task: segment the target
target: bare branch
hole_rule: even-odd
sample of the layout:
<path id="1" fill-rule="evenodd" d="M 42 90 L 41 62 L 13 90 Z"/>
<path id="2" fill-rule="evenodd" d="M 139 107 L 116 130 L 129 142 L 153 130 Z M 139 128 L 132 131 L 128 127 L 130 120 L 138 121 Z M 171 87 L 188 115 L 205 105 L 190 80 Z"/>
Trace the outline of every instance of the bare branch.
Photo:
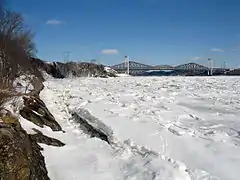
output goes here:
<path id="1" fill-rule="evenodd" d="M 16 77 L 20 75 L 22 72 L 32 74 L 38 77 L 42 78 L 41 74 L 36 67 L 31 64 L 30 58 L 35 55 L 36 51 L 35 44 L 33 40 L 34 35 L 30 29 L 25 26 L 23 17 L 18 13 L 5 10 L 3 14 L 2 18 L 0 18 L 0 78 L 0 89 L 6 89 L 11 90 L 13 87 L 13 83 Z"/>

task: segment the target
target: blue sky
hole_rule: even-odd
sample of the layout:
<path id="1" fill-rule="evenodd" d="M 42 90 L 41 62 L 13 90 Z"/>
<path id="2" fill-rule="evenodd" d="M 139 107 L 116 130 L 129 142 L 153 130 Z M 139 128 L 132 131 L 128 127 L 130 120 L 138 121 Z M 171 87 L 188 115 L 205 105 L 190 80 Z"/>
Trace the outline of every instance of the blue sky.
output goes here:
<path id="1" fill-rule="evenodd" d="M 36 33 L 35 41 L 37 45 L 38 52 L 37 56 L 42 59 L 51 61 L 55 60 L 62 61 L 64 58 L 64 51 L 71 51 L 70 60 L 85 60 L 96 59 L 102 63 L 107 64 L 115 64 L 123 61 L 124 55 L 129 55 L 132 60 L 148 64 L 167 64 L 174 65 L 191 62 L 206 64 L 208 57 L 212 57 L 216 65 L 221 66 L 222 62 L 226 61 L 227 65 L 233 67 L 240 67 L 240 1 L 236 0 L 131 0 L 8 0 L 7 6 L 12 9 L 22 13 L 26 19 L 27 23 Z"/>

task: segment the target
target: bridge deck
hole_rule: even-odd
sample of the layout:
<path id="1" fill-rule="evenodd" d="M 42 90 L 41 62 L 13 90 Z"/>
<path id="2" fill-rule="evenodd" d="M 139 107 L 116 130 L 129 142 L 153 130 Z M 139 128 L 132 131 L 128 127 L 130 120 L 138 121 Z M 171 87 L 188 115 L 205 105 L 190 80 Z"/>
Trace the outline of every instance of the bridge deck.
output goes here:
<path id="1" fill-rule="evenodd" d="M 146 71 L 153 70 L 181 70 L 185 71 L 192 70 L 190 71 L 206 70 L 210 70 L 209 68 L 199 64 L 194 63 L 190 63 L 177 66 L 174 67 L 170 66 L 165 66 L 167 65 L 161 66 L 155 66 L 147 65 L 132 61 L 130 61 L 129 64 L 129 70 L 132 71 L 138 71 L 142 70 Z M 127 67 L 125 63 L 122 63 L 117 65 L 111 66 L 111 68 L 117 71 L 126 71 Z M 214 71 L 218 70 L 219 71 L 225 71 L 230 69 L 224 68 L 213 68 Z"/>

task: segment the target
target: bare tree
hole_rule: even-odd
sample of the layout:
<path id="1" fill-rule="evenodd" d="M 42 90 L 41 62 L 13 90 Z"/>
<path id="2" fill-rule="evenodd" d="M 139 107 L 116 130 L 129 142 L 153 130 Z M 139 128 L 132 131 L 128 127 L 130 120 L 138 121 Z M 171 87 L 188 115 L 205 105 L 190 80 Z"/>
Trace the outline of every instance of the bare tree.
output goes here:
<path id="1" fill-rule="evenodd" d="M 35 45 L 33 41 L 34 34 L 32 33 L 30 29 L 25 26 L 23 17 L 18 13 L 7 10 L 3 11 L 3 15 L 0 19 L 0 78 L 0 90 L 11 90 L 13 86 L 13 82 L 16 77 L 22 72 L 34 75 L 38 77 L 42 77 L 36 66 L 31 63 L 30 59 L 35 55 L 36 51 Z"/>

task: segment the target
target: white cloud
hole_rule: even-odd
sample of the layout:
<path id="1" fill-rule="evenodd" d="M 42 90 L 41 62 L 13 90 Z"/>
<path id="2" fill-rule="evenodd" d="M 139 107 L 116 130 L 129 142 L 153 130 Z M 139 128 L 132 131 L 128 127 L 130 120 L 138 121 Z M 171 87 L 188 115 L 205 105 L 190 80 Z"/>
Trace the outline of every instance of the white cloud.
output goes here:
<path id="1" fill-rule="evenodd" d="M 224 50 L 217 48 L 212 48 L 211 51 L 216 52 L 224 52 Z"/>
<path id="2" fill-rule="evenodd" d="M 46 23 L 46 24 L 51 25 L 59 25 L 63 23 L 64 22 L 59 20 L 53 19 L 49 19 L 51 20 L 47 20 Z"/>
<path id="3" fill-rule="evenodd" d="M 117 49 L 105 49 L 101 51 L 101 53 L 107 55 L 111 55 L 118 54 L 119 53 Z"/>
<path id="4" fill-rule="evenodd" d="M 201 59 L 201 58 L 197 56 L 190 59 L 191 60 L 196 61 Z"/>

